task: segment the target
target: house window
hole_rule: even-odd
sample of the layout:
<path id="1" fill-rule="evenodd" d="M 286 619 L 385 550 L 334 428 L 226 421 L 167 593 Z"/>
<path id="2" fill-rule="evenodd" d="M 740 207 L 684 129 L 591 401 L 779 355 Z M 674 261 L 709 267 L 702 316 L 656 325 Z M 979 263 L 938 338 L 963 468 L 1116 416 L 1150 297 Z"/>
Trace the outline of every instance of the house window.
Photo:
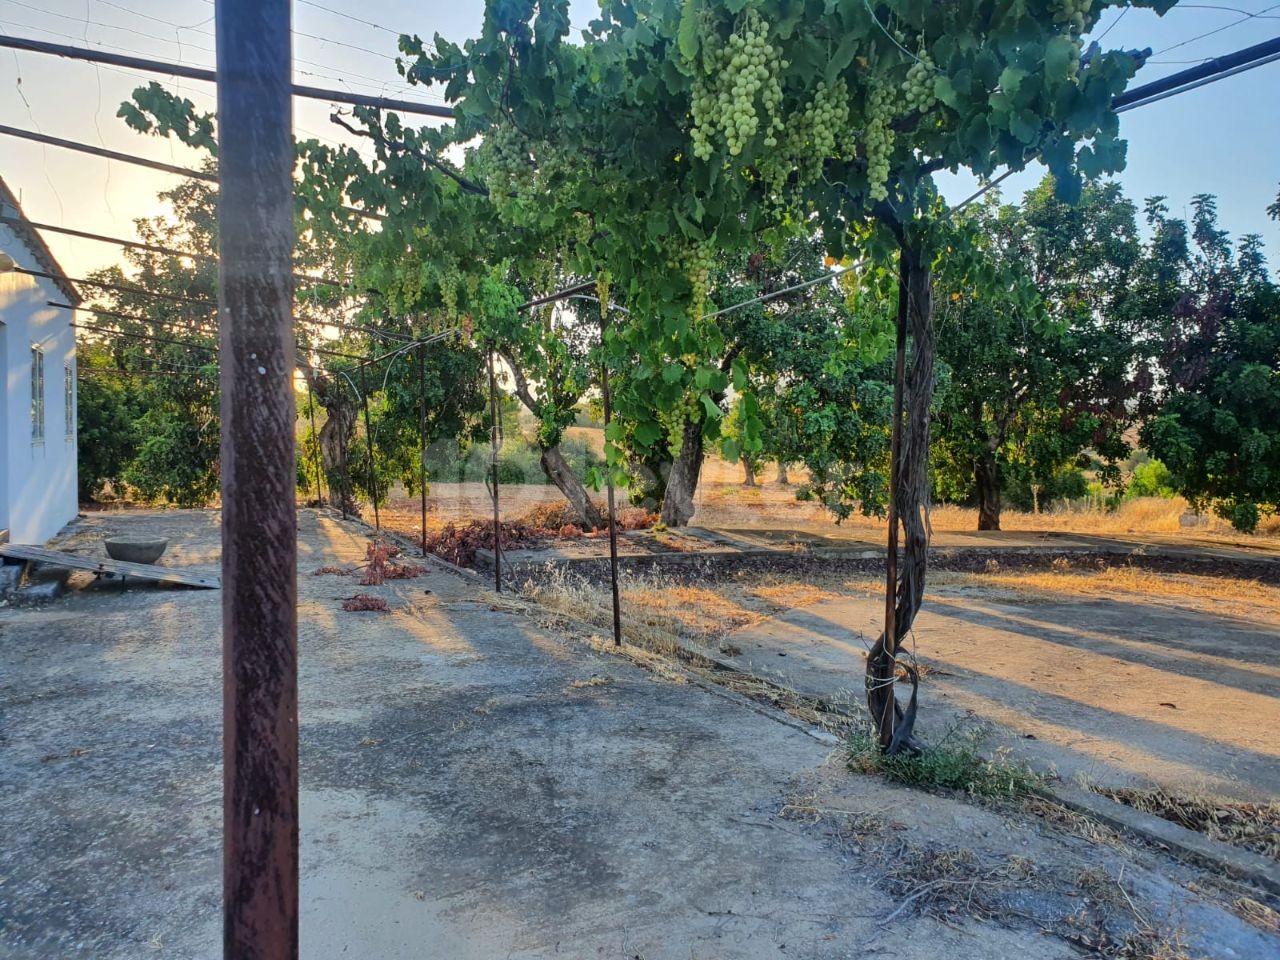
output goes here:
<path id="1" fill-rule="evenodd" d="M 76 432 L 75 390 L 74 371 L 71 365 L 64 365 L 64 398 L 65 420 L 65 436 L 69 439 L 74 439 Z"/>
<path id="2" fill-rule="evenodd" d="M 44 355 L 42 350 L 36 346 L 31 347 L 31 393 L 32 439 L 33 443 L 43 442 L 45 435 L 45 408 Z"/>

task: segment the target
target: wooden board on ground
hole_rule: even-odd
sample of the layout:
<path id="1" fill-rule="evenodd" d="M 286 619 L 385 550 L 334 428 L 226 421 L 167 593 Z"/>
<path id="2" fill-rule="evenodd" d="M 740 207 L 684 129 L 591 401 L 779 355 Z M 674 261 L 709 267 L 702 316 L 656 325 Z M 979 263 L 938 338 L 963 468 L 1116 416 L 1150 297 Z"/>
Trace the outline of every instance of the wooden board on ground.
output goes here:
<path id="1" fill-rule="evenodd" d="M 220 579 L 215 576 L 202 576 L 156 565 L 135 563 L 103 558 L 83 556 L 26 545 L 0 544 L 0 556 L 36 562 L 99 574 L 109 574 L 142 580 L 171 583 L 206 589 L 221 589 Z"/>

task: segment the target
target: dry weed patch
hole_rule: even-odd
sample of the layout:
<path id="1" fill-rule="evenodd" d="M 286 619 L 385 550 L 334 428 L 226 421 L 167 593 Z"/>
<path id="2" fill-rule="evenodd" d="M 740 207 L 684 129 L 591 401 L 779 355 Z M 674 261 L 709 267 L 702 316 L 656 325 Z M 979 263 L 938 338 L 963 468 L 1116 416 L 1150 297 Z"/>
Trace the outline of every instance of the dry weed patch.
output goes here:
<path id="1" fill-rule="evenodd" d="M 1101 794 L 1140 811 L 1160 817 L 1217 840 L 1250 850 L 1280 861 L 1280 802 L 1265 804 L 1221 801 L 1211 797 L 1184 797 L 1171 794 L 1163 790 L 1097 789 Z"/>
<path id="2" fill-rule="evenodd" d="M 1088 570 L 1073 569 L 1069 563 L 1055 562 L 1053 570 L 998 573 L 966 578 L 975 586 L 1000 587 L 1019 593 L 1060 595 L 1067 592 L 1086 595 L 1165 599 L 1196 610 L 1211 609 L 1252 617 L 1264 612 L 1280 616 L 1280 589 L 1251 580 L 1232 581 L 1229 588 L 1222 578 L 1188 574 L 1155 572 L 1127 565 Z"/>

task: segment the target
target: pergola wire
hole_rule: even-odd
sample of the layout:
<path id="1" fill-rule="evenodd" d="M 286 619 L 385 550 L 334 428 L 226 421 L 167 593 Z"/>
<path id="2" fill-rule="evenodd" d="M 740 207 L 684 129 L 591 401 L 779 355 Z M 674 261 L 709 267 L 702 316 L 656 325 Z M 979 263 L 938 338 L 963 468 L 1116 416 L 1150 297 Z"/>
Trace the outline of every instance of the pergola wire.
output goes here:
<path id="1" fill-rule="evenodd" d="M 75 46 L 66 45 L 0 34 L 0 47 L 51 55 L 207 82 L 216 83 L 218 78 L 214 70 L 135 56 L 116 54 Z M 291 93 L 296 97 L 417 114 L 445 119 L 455 119 L 454 109 L 446 106 L 303 85 L 291 84 Z"/>
<path id="2" fill-rule="evenodd" d="M 82 153 L 112 161 L 116 161 L 215 184 L 219 181 L 217 175 L 200 170 L 152 160 L 79 142 L 0 124 L 0 134 L 11 137 Z M 340 205 L 343 211 L 368 219 L 381 222 L 387 219 L 386 215 L 367 211 L 348 205 Z"/>

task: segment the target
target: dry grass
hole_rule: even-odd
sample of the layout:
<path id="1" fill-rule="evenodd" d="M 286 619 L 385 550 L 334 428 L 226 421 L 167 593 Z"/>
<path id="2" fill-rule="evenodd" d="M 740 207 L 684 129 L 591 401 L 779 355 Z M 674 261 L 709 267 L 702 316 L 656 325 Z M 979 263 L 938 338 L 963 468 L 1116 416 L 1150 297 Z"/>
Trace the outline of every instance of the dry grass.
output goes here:
<path id="1" fill-rule="evenodd" d="M 943 580 L 931 577 L 937 585 L 961 583 L 977 587 L 1000 587 L 1021 595 L 1026 599 L 1060 598 L 1065 593 L 1140 600 L 1158 598 L 1192 610 L 1209 610 L 1253 619 L 1262 614 L 1280 615 L 1280 589 L 1249 580 L 1234 580 L 1228 585 L 1221 577 L 1155 572 L 1131 566 L 1113 566 L 1090 570 L 1074 569 L 1065 563 L 1055 565 L 1055 570 L 995 572 L 979 576 L 953 575 Z"/>
<path id="2" fill-rule="evenodd" d="M 614 681 L 610 678 L 594 674 L 587 678 L 575 679 L 569 683 L 567 689 L 576 690 L 609 685 Z"/>
<path id="3" fill-rule="evenodd" d="M 1097 504 L 1075 504 L 1038 513 L 1029 513 L 1007 509 L 1002 513 L 1001 527 L 1011 531 L 1046 531 L 1098 535 L 1139 534 L 1208 535 L 1247 539 L 1237 533 L 1224 521 L 1212 516 L 1202 516 L 1194 526 L 1184 527 L 1181 520 L 1189 512 L 1189 506 L 1183 498 L 1140 497 L 1125 501 L 1114 511 Z M 977 509 L 946 505 L 935 505 L 929 513 L 933 529 L 938 532 L 972 532 L 977 530 Z M 1280 519 L 1269 518 L 1259 528 L 1259 535 L 1272 536 L 1280 532 Z M 883 521 L 855 516 L 846 523 L 852 526 L 882 528 Z"/>
<path id="4" fill-rule="evenodd" d="M 1280 914 L 1271 908 L 1249 897 L 1240 897 L 1233 901 L 1232 908 L 1239 916 L 1259 929 L 1275 935 L 1280 935 Z"/>
<path id="5" fill-rule="evenodd" d="M 1280 801 L 1267 804 L 1230 802 L 1210 797 L 1186 797 L 1174 795 L 1160 789 L 1148 790 L 1111 790 L 1098 788 L 1097 792 L 1137 810 L 1168 820 L 1217 840 L 1245 848 L 1280 861 Z"/>

